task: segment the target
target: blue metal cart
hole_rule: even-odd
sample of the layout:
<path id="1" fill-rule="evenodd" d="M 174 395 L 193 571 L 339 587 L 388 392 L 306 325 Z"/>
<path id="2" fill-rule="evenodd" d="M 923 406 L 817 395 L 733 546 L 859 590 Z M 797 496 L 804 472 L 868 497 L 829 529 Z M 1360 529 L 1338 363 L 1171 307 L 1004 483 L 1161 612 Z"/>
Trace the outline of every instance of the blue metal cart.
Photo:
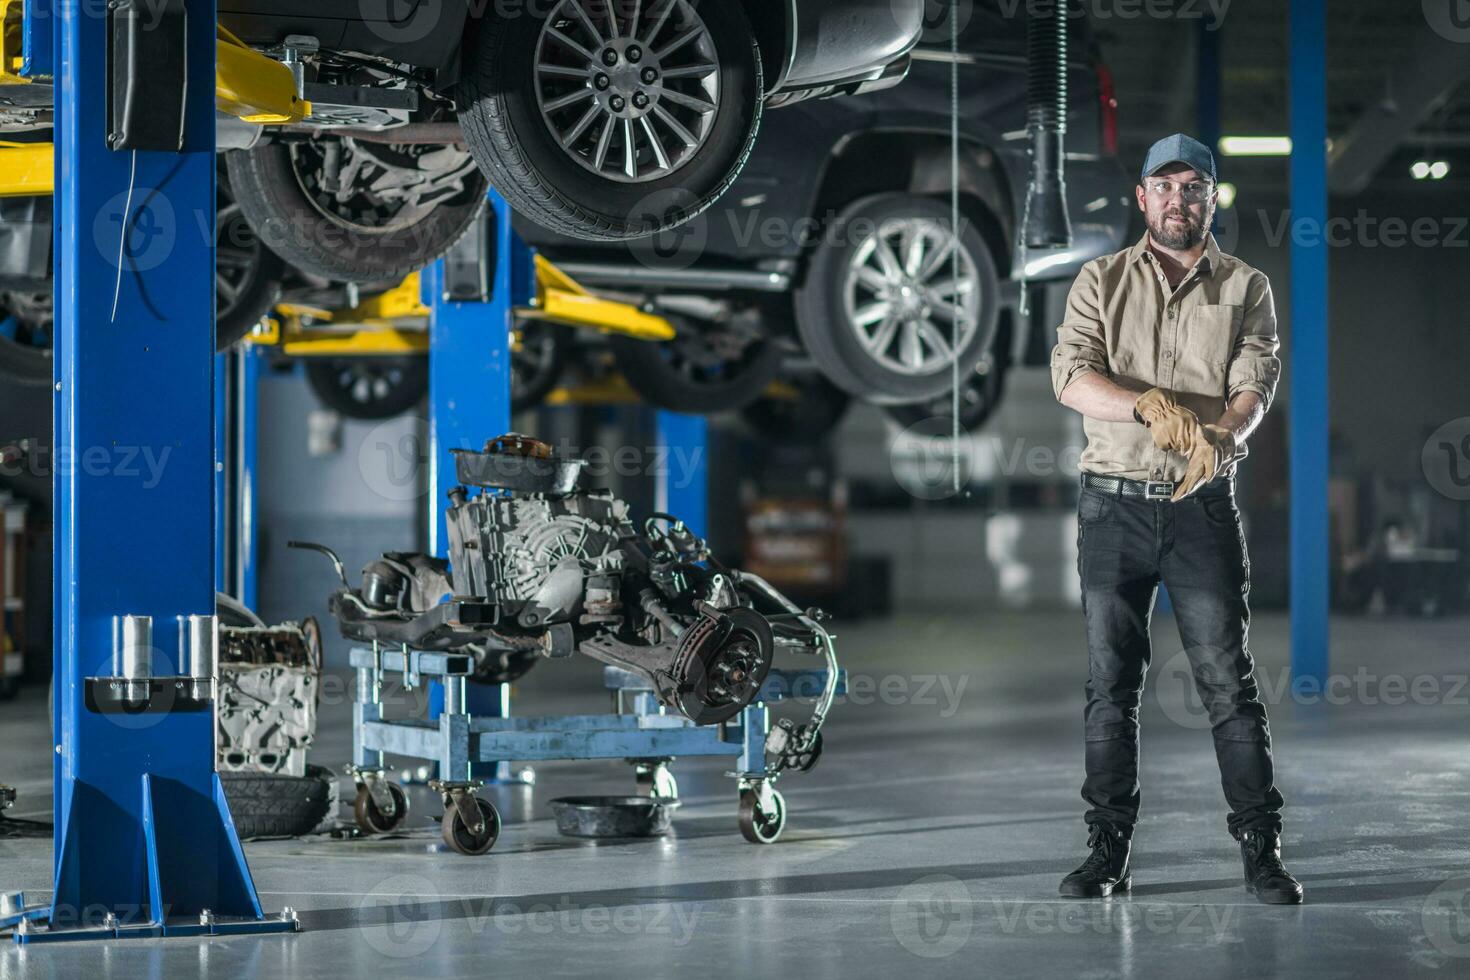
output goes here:
<path id="1" fill-rule="evenodd" d="M 358 698 L 354 708 L 353 763 L 346 768 L 359 786 L 356 810 L 360 826 L 371 832 L 385 832 L 401 826 L 407 815 L 406 794 L 386 777 L 384 753 L 438 763 L 441 778 L 430 783 L 445 798 L 445 843 L 462 853 L 485 853 L 495 844 L 500 820 L 490 803 L 474 795 L 480 783 L 469 778 L 474 763 L 601 759 L 622 759 L 634 765 L 640 793 L 656 798 L 677 799 L 677 786 L 668 764 L 678 757 L 732 757 L 739 798 L 739 827 L 751 843 L 774 843 L 786 825 L 786 805 L 775 784 L 784 767 L 779 761 L 788 747 L 791 728 L 771 724 L 770 704 L 793 698 L 816 698 L 814 718 L 819 726 L 835 696 L 845 692 L 846 672 L 837 666 L 829 635 L 824 632 L 826 665 L 820 669 L 771 670 L 757 698 L 732 721 L 703 727 L 664 709 L 644 678 L 611 665 L 604 668 L 604 683 L 612 697 L 612 713 L 568 716 L 498 717 L 471 715 L 466 709 L 465 684 L 475 665 L 470 654 L 355 647 L 349 654 L 358 679 Z M 387 720 L 379 697 L 385 676 L 397 673 L 407 688 L 431 679 L 444 685 L 445 707 L 435 720 Z M 467 848 L 455 825 L 482 825 L 487 829 L 473 836 L 478 845 Z M 804 768 L 815 764 L 815 752 Z"/>

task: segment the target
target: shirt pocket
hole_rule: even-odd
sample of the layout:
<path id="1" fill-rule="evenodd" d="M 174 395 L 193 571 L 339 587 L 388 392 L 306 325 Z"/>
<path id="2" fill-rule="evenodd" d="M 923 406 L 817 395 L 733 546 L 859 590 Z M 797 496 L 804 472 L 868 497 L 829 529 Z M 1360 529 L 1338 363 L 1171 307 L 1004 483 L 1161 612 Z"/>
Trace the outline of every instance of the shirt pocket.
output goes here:
<path id="1" fill-rule="evenodd" d="M 1242 312 L 1241 307 L 1232 305 L 1199 305 L 1192 313 L 1185 340 L 1185 355 L 1197 363 L 1209 367 L 1210 374 L 1225 369 L 1233 351 L 1236 327 Z"/>

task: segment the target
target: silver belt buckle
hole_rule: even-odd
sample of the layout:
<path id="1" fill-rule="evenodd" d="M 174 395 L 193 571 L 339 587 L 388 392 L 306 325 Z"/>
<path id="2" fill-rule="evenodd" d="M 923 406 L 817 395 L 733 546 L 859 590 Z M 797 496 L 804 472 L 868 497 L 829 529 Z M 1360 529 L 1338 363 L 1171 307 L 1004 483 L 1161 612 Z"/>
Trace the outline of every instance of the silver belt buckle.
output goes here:
<path id="1" fill-rule="evenodd" d="M 1145 481 L 1145 499 L 1152 500 L 1166 500 L 1171 498 L 1175 490 L 1175 486 L 1172 482 Z"/>

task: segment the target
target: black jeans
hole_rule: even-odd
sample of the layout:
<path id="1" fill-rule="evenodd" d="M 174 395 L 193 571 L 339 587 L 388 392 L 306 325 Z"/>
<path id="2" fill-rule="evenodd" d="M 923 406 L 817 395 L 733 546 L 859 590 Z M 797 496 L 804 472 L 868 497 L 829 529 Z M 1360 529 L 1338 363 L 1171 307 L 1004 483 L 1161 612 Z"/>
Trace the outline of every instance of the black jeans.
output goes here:
<path id="1" fill-rule="evenodd" d="M 1081 795 L 1088 804 L 1087 823 L 1107 822 L 1131 835 L 1141 805 L 1138 772 L 1139 707 L 1150 656 L 1149 622 L 1160 581 L 1168 588 L 1195 686 L 1208 715 L 1229 814 L 1227 825 L 1235 837 L 1248 830 L 1280 831 L 1283 799 L 1275 787 L 1266 710 L 1260 700 L 1248 643 L 1249 564 L 1238 513 L 1232 494 L 1190 496 L 1177 504 L 1083 488 L 1079 505 L 1079 562 L 1089 655 L 1085 733 L 1086 777 Z"/>

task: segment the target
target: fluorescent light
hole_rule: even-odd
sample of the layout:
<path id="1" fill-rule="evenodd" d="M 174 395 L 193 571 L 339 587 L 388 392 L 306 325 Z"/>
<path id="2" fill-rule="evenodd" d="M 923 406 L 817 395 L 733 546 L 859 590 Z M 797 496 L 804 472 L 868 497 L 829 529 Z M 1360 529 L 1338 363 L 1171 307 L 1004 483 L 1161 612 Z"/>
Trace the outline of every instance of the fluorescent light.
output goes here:
<path id="1" fill-rule="evenodd" d="M 1443 160 L 1434 162 L 1430 167 L 1429 172 L 1431 178 L 1437 180 L 1444 179 L 1448 174 L 1450 169 L 1448 162 Z"/>
<path id="2" fill-rule="evenodd" d="M 1219 148 L 1224 156 L 1289 156 L 1293 147 L 1289 136 L 1228 136 L 1220 139 Z"/>
<path id="3" fill-rule="evenodd" d="M 1428 162 L 1420 160 L 1413 163 L 1411 167 L 1411 174 L 1417 180 L 1424 180 L 1430 175 L 1430 166 Z"/>
<path id="4" fill-rule="evenodd" d="M 1236 198 L 1237 188 L 1233 183 L 1227 182 L 1221 182 L 1217 188 L 1217 199 L 1219 208 L 1224 209 L 1228 209 L 1232 207 Z"/>

